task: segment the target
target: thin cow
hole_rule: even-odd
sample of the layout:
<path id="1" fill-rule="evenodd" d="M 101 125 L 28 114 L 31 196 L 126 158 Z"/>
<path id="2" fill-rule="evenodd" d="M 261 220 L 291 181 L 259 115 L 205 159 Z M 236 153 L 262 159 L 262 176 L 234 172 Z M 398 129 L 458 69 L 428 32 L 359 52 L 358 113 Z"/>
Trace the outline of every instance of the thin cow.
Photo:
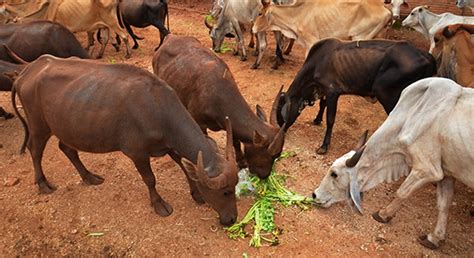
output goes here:
<path id="1" fill-rule="evenodd" d="M 286 129 L 292 125 L 306 105 L 314 103 L 316 99 L 321 98 L 319 112 L 313 124 L 321 124 L 324 109 L 327 104 L 327 127 L 323 143 L 317 151 L 319 155 L 327 152 L 336 115 L 338 97 L 347 94 L 375 98 L 381 103 L 387 115 L 394 108 L 403 89 L 417 80 L 436 74 L 436 63 L 433 57 L 428 53 L 419 49 L 404 41 L 372 40 L 351 42 L 334 39 L 327 39 L 319 42 L 312 47 L 304 64 L 289 87 L 288 92 L 280 96 L 278 108 L 279 125 L 286 123 Z"/>
<path id="2" fill-rule="evenodd" d="M 56 189 L 45 177 L 41 164 L 43 152 L 49 138 L 54 134 L 59 140 L 59 147 L 72 163 L 85 183 L 95 185 L 101 184 L 105 179 L 86 170 L 79 157 L 78 151 L 101 153 L 120 151 L 132 160 L 147 186 L 153 208 L 161 216 L 169 216 L 173 211 L 171 206 L 160 197 L 155 188 L 155 178 L 150 165 L 150 157 L 158 157 L 169 154 L 183 170 L 187 177 L 193 199 L 199 203 L 207 202 L 219 214 L 221 224 L 228 225 L 234 223 L 237 217 L 236 201 L 234 191 L 238 180 L 232 143 L 232 133 L 230 122 L 226 119 L 227 138 L 226 157 L 219 156 L 215 141 L 205 136 L 180 101 L 173 89 L 153 74 L 139 68 L 126 64 L 114 65 L 98 63 L 91 60 L 82 60 L 75 58 L 61 59 L 48 55 L 44 55 L 24 68 L 13 84 L 12 97 L 16 113 L 22 121 L 28 134 L 27 146 L 32 157 L 35 173 L 35 181 L 41 193 L 51 193 Z M 17 92 L 22 103 L 28 123 L 19 115 L 14 99 Z"/>
<path id="3" fill-rule="evenodd" d="M 434 38 L 434 34 L 443 28 L 449 25 L 461 23 L 464 24 L 474 24 L 474 17 L 463 16 L 455 15 L 451 13 L 447 13 L 437 14 L 429 11 L 429 6 L 418 6 L 413 9 L 410 13 L 407 18 L 403 20 L 402 25 L 404 26 L 408 26 L 423 34 L 424 37 L 430 41 L 430 48 L 429 52 L 431 53 L 435 45 Z"/>
<path id="4" fill-rule="evenodd" d="M 377 36 L 381 36 L 391 19 L 391 13 L 383 4 L 382 0 L 321 0 L 315 1 L 295 0 L 293 4 L 285 5 L 269 5 L 266 0 L 262 0 L 264 7 L 255 21 L 252 31 L 256 33 L 268 31 L 279 31 L 288 38 L 293 39 L 302 46 L 307 55 L 312 46 L 321 39 L 332 37 L 348 40 L 364 40 L 371 39 Z M 259 40 L 259 55 L 254 66 L 259 66 L 261 60 L 266 47 L 266 40 Z"/>
<path id="5" fill-rule="evenodd" d="M 473 39 L 474 33 L 474 25 L 462 24 L 457 24 L 453 25 L 450 25 L 437 32 L 434 37 L 435 46 L 432 52 L 437 62 L 438 68 L 438 76 L 452 79 L 462 86 L 470 87 L 474 88 L 474 43 Z"/>
<path id="6" fill-rule="evenodd" d="M 474 153 L 471 145 L 474 141 L 474 89 L 462 87 L 451 80 L 443 78 L 426 78 L 411 85 L 404 90 L 397 105 L 382 125 L 371 137 L 365 146 L 361 145 L 355 150 L 349 152 L 335 161 L 313 194 L 316 203 L 323 207 L 329 207 L 333 204 L 345 200 L 351 199 L 359 211 L 362 212 L 360 192 L 365 192 L 384 182 L 392 183 L 405 176 L 407 177 L 396 192 L 396 197 L 388 206 L 373 214 L 374 219 L 382 223 L 388 223 L 411 195 L 423 187 L 432 183 L 437 183 L 437 196 L 438 218 L 434 232 L 419 237 L 419 241 L 423 246 L 433 249 L 438 248 L 446 236 L 446 229 L 449 208 L 452 202 L 454 181 L 458 180 L 470 188 L 474 188 Z"/>
<path id="7" fill-rule="evenodd" d="M 257 105 L 257 115 L 251 110 L 240 92 L 229 68 L 223 61 L 193 37 L 176 36 L 170 34 L 165 39 L 164 43 L 155 54 L 153 58 L 153 72 L 175 89 L 181 101 L 205 133 L 209 129 L 215 131 L 223 130 L 225 117 L 229 117 L 233 126 L 233 132 L 234 146 L 240 167 L 249 166 L 250 172 L 257 175 L 261 178 L 269 177 L 275 159 L 280 156 L 284 143 L 285 136 L 284 127 L 280 128 L 276 121 L 276 106 L 272 108 L 269 123 L 262 108 Z M 241 142 L 244 146 L 244 154 L 241 150 Z"/>

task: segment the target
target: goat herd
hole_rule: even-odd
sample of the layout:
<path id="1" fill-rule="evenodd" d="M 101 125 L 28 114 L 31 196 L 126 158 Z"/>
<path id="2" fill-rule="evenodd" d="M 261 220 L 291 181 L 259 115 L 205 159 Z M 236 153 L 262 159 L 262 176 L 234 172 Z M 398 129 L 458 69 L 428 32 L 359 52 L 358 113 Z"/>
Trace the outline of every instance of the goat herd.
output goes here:
<path id="1" fill-rule="evenodd" d="M 0 14 L 20 13 L 13 20 L 19 22 L 0 25 L 0 90 L 12 90 L 12 100 L 15 113 L 25 127 L 25 138 L 21 151 L 29 150 L 32 158 L 36 183 L 41 193 L 51 193 L 56 189 L 45 177 L 41 163 L 46 144 L 53 134 L 59 139 L 59 147 L 75 167 L 84 182 L 93 185 L 101 184 L 105 179 L 90 172 L 79 159 L 78 151 L 101 153 L 120 151 L 132 160 L 148 189 L 153 209 L 161 216 L 169 216 L 174 209 L 156 192 L 150 157 L 169 155 L 185 173 L 192 197 L 198 203 L 208 203 L 219 215 L 221 225 L 232 225 L 237 219 L 235 191 L 238 168 L 248 167 L 250 172 L 262 178 L 269 176 L 275 159 L 280 156 L 284 146 L 285 135 L 305 107 L 320 100 L 320 109 L 313 123 L 320 124 L 327 106 L 327 130 L 322 144 L 317 150 L 318 155 L 326 153 L 329 149 L 339 95 L 349 94 L 364 96 L 380 102 L 389 117 L 368 140 L 366 133 L 356 148 L 336 160 L 313 194 L 315 204 L 325 208 L 349 198 L 362 213 L 360 193 L 368 190 L 383 182 L 390 182 L 406 177 L 397 192 L 394 200 L 385 208 L 373 214 L 374 220 L 387 223 L 411 194 L 429 183 L 437 183 L 438 220 L 434 231 L 419 238 L 421 244 L 434 250 L 445 238 L 449 207 L 452 201 L 454 179 L 474 189 L 474 89 L 474 62 L 474 18 L 430 12 L 426 6 L 415 7 L 402 23 L 424 34 L 431 42 L 430 54 L 404 41 L 374 40 L 377 35 L 382 35 L 392 16 L 381 0 L 280 1 L 273 3 L 263 0 L 231 0 L 215 1 L 213 11 L 216 25 L 207 23 L 215 52 L 220 50 L 225 36 L 237 37 L 236 53 L 241 52 L 241 60 L 247 59 L 242 28 L 253 23 L 252 32 L 256 34 L 259 56 L 253 68 L 257 68 L 266 46 L 265 32 L 274 30 L 277 43 L 277 60 L 283 61 L 282 48 L 286 37 L 303 46 L 306 52 L 306 60 L 286 92 L 275 92 L 275 99 L 269 117 L 259 105 L 255 114 L 244 99 L 227 65 L 207 47 L 194 38 L 170 34 L 164 24 L 168 12 L 166 0 L 148 1 L 31 0 L 20 4 L 1 3 Z M 155 25 L 161 32 L 162 41 L 152 58 L 153 74 L 132 65 L 102 63 L 93 60 L 71 32 L 87 31 L 91 43 L 96 29 L 105 29 L 96 36 L 105 39 L 104 46 L 114 31 L 118 36 L 115 45 L 124 39 L 129 56 L 127 37 L 121 25 L 125 26 L 138 47 L 130 25 L 140 27 Z M 219 153 L 216 142 L 206 134 L 208 129 L 214 131 L 226 130 L 225 155 Z M 393 0 L 394 16 L 400 16 L 395 10 L 407 2 Z M 16 94 L 21 102 L 26 118 L 17 110 Z M 7 119 L 15 117 L 0 108 L 0 115 Z M 139 11 L 126 13 L 126 3 Z M 455 1 L 461 6 L 473 3 L 468 1 Z M 79 9 L 84 12 L 67 13 Z"/>

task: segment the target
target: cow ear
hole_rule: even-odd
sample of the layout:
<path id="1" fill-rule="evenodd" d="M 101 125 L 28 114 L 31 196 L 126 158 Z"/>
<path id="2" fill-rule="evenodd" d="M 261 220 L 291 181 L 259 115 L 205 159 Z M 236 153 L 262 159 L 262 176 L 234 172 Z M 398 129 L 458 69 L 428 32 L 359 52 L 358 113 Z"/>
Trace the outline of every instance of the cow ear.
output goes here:
<path id="1" fill-rule="evenodd" d="M 409 4 L 405 2 L 402 3 L 404 4 L 400 5 L 405 8 L 409 8 Z"/>
<path id="2" fill-rule="evenodd" d="M 271 4 L 271 0 L 261 0 L 261 2 L 264 8 L 266 8 Z"/>
<path id="3" fill-rule="evenodd" d="M 181 163 L 186 171 L 185 171 L 188 176 L 194 181 L 198 181 L 197 170 L 198 169 L 196 165 L 194 163 L 187 159 L 183 157 L 181 160 Z"/>
<path id="4" fill-rule="evenodd" d="M 261 106 L 257 104 L 256 107 L 256 113 L 260 120 L 264 122 L 267 122 L 268 120 L 264 111 Z"/>
<path id="5" fill-rule="evenodd" d="M 266 140 L 264 136 L 263 136 L 259 133 L 257 132 L 259 131 L 254 131 L 253 142 L 254 145 L 258 147 L 263 147 L 265 144 L 267 140 Z"/>

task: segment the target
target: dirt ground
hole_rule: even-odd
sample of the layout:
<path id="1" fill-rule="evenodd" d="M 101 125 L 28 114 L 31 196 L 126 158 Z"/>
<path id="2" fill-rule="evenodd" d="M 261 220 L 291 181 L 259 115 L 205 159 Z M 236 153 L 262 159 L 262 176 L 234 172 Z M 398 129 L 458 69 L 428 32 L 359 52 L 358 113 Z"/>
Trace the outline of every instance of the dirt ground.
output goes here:
<path id="1" fill-rule="evenodd" d="M 344 202 L 327 209 L 315 209 L 302 213 L 296 208 L 278 208 L 276 224 L 284 229 L 279 246 L 265 246 L 259 249 L 248 246 L 248 240 L 230 240 L 219 224 L 216 213 L 207 205 L 197 205 L 191 198 L 184 174 L 169 157 L 152 158 L 152 166 L 156 175 L 158 192 L 174 207 L 174 213 L 169 217 L 163 218 L 155 214 L 150 206 L 146 187 L 130 160 L 120 153 L 98 154 L 81 153 L 81 157 L 88 169 L 106 178 L 104 184 L 97 186 L 85 186 L 72 165 L 57 147 L 57 139 L 51 138 L 44 155 L 43 164 L 46 175 L 59 189 L 51 195 L 40 195 L 34 181 L 33 165 L 29 154 L 19 155 L 18 150 L 23 138 L 23 130 L 17 118 L 6 121 L 0 119 L 0 253 L 4 256 L 58 256 L 73 255 L 116 256 L 161 256 L 165 255 L 188 256 L 241 256 L 245 254 L 252 256 L 287 255 L 324 256 L 426 256 L 472 256 L 474 252 L 474 219 L 468 213 L 474 206 L 473 191 L 458 182 L 450 214 L 446 241 L 438 251 L 432 251 L 419 245 L 415 238 L 433 230 L 437 216 L 435 186 L 429 185 L 410 198 L 389 224 L 380 224 L 369 216 L 389 203 L 400 183 L 380 185 L 365 194 L 363 206 L 366 214 L 360 216 Z M 288 131 L 285 149 L 296 151 L 298 156 L 281 161 L 278 170 L 289 175 L 287 187 L 305 195 L 310 195 L 327 171 L 332 161 L 352 148 L 364 130 L 369 129 L 372 134 L 387 117 L 380 104 L 372 104 L 359 97 L 343 96 L 339 101 L 337 117 L 329 153 L 323 156 L 314 154 L 322 141 L 326 126 L 312 126 L 310 122 L 317 111 L 316 107 L 306 108 L 294 126 Z M 259 70 L 248 69 L 256 57 L 249 56 L 249 61 L 242 62 L 230 53 L 219 54 L 229 66 L 244 97 L 252 107 L 259 103 L 269 113 L 274 96 L 281 85 L 287 88 L 302 65 L 304 58 L 302 49 L 297 45 L 280 70 L 270 70 L 273 45 L 271 45 Z M 172 4 L 170 8 L 171 27 L 172 33 L 197 37 L 206 47 L 211 45 L 207 30 L 203 24 L 203 16 L 208 7 L 204 4 L 192 5 Z M 102 62 L 134 64 L 150 71 L 153 52 L 159 41 L 159 32 L 152 27 L 145 29 L 135 29 L 137 34 L 146 37 L 129 60 L 123 60 L 123 51 L 116 54 L 110 45 Z M 414 32 L 404 31 L 391 34 L 392 38 L 404 38 L 412 40 L 420 47 L 427 48 L 427 43 Z M 251 197 L 238 200 L 239 218 L 243 216 L 252 202 Z M 12 112 L 9 93 L 0 93 L 0 105 Z M 220 146 L 224 146 L 224 133 L 212 133 L 211 136 L 218 140 Z M 86 236 L 91 233 L 104 233 L 96 237 Z M 78 35 L 79 39 L 85 43 L 85 35 Z"/>

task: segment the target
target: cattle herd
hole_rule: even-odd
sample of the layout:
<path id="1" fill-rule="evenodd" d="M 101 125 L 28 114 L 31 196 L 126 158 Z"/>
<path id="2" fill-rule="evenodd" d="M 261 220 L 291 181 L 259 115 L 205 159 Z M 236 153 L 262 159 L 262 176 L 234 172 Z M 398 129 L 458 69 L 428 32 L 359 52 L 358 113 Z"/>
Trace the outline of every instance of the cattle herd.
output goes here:
<path id="1" fill-rule="evenodd" d="M 430 183 L 437 184 L 438 219 L 434 231 L 419 238 L 419 243 L 435 250 L 445 238 L 448 212 L 453 196 L 453 184 L 455 179 L 474 189 L 474 88 L 474 56 L 474 17 L 460 16 L 449 13 L 435 14 L 426 6 L 415 7 L 401 23 L 423 34 L 430 43 L 429 53 L 403 41 L 383 40 L 384 35 L 392 21 L 399 18 L 401 5 L 407 6 L 409 1 L 395 0 L 389 1 L 375 0 L 323 0 L 319 1 L 291 0 L 214 0 L 212 13 L 216 21 L 213 25 L 206 22 L 212 43 L 212 49 L 192 37 L 170 34 L 167 0 L 38 0 L 4 1 L 0 4 L 0 91 L 11 91 L 15 116 L 0 108 L 0 117 L 20 119 L 25 129 L 25 137 L 21 152 L 28 150 L 32 158 L 36 183 L 41 193 L 51 193 L 56 189 L 46 178 L 41 165 L 44 149 L 50 137 L 54 135 L 59 139 L 59 148 L 72 163 L 85 183 L 93 185 L 102 184 L 103 178 L 90 172 L 79 159 L 78 151 L 101 153 L 120 151 L 132 161 L 147 186 L 152 206 L 159 216 L 169 216 L 174 209 L 156 192 L 150 158 L 168 155 L 180 166 L 186 176 L 192 197 L 198 203 L 208 203 L 219 215 L 221 225 L 232 225 L 237 219 L 235 191 L 238 169 L 248 167 L 250 172 L 261 178 L 269 177 L 274 162 L 284 149 L 285 135 L 305 107 L 319 101 L 320 110 L 313 122 L 320 125 L 327 106 L 326 134 L 317 154 L 328 153 L 339 97 L 345 94 L 358 95 L 380 103 L 389 117 L 368 140 L 365 134 L 356 148 L 335 161 L 313 194 L 315 205 L 328 207 L 337 202 L 349 199 L 362 212 L 361 193 L 383 182 L 391 182 L 406 176 L 390 205 L 371 216 L 381 223 L 387 223 L 415 191 Z M 273 92 L 275 97 L 269 116 L 258 104 L 255 114 L 249 107 L 227 65 L 213 51 L 219 52 L 226 37 L 236 37 L 236 52 L 244 62 L 247 58 L 244 31 L 256 36 L 258 58 L 251 68 L 258 69 L 266 46 L 266 32 L 274 32 L 278 65 L 283 63 L 283 48 L 288 40 L 302 46 L 306 54 L 305 62 L 286 91 Z M 95 36 L 102 46 L 97 57 L 102 57 L 109 38 L 118 50 L 121 42 L 125 43 L 126 58 L 132 54 L 128 44 L 128 33 L 138 48 L 137 37 L 130 26 L 141 28 L 154 25 L 160 32 L 160 44 L 154 54 L 150 54 L 154 74 L 132 65 L 102 63 L 91 59 Z M 215 141 L 206 135 L 208 129 L 214 131 L 226 130 L 225 152 L 221 154 Z M 75 32 L 87 32 L 89 40 L 86 51 L 74 36 Z M 451 1 L 461 8 L 474 7 L 473 1 Z M 17 110 L 17 94 L 24 112 Z"/>

